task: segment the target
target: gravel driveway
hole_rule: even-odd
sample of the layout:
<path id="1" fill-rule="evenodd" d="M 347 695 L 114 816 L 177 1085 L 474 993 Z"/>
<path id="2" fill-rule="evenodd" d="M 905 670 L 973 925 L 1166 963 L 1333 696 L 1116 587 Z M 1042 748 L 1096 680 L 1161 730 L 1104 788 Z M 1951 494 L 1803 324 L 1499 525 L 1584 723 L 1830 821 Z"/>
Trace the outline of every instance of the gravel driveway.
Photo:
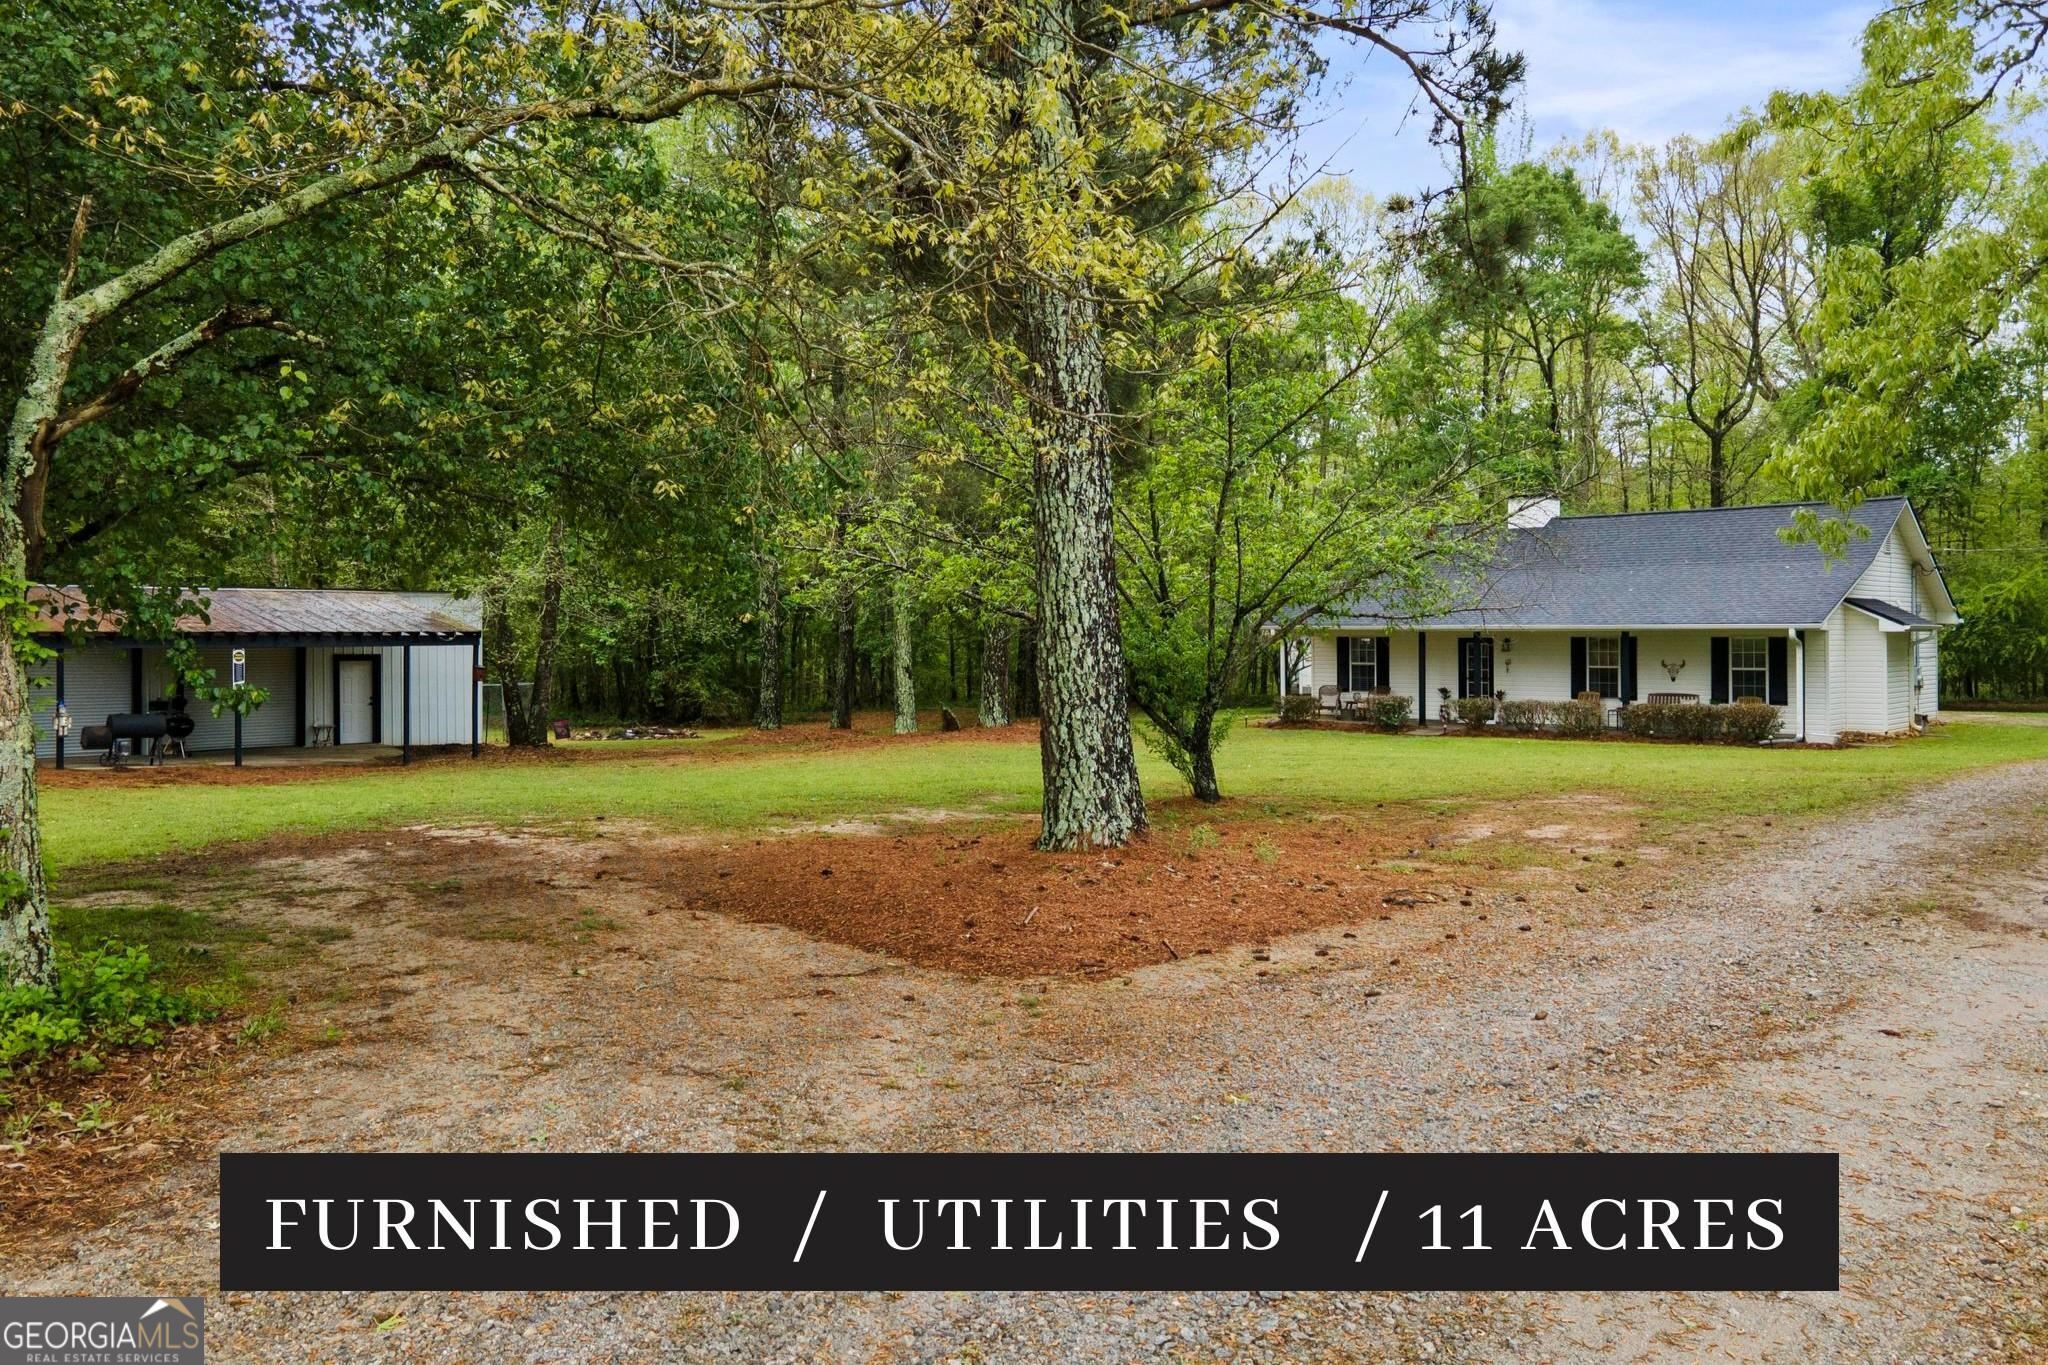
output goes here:
<path id="1" fill-rule="evenodd" d="M 2040 1359 L 2048 1318 L 2048 764 L 1981 773 L 1818 826 L 1765 831 L 1714 869 L 1680 858 L 1623 886 L 1476 894 L 1275 943 L 1268 963 L 1240 949 L 1144 969 L 1111 983 L 982 981 L 905 967 L 780 928 L 685 911 L 646 858 L 624 859 L 619 841 L 421 830 L 258 864 L 269 888 L 250 910 L 348 927 L 323 964 L 340 981 L 327 1042 L 250 1062 L 246 1105 L 223 1117 L 227 1149 L 994 1149 L 1099 1150 L 1826 1149 L 1844 1156 L 1843 1291 L 1824 1295 L 1107 1294 L 221 1295 L 216 1287 L 211 1161 L 190 1160 L 154 1174 L 144 1203 L 106 1228 L 18 1253 L 0 1276 L 17 1293 L 206 1293 L 214 1359 L 1494 1359 Z M 462 897 L 433 894 L 437 873 L 470 877 Z M 520 893 L 521 919 L 476 918 Z"/>

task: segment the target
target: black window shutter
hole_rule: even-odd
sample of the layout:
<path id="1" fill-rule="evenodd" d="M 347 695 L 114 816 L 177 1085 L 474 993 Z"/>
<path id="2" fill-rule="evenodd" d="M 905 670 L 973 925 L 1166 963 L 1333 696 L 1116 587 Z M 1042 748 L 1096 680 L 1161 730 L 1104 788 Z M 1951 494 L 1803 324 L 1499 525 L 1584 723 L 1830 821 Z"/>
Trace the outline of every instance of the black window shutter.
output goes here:
<path id="1" fill-rule="evenodd" d="M 1417 703 L 1416 716 L 1419 723 L 1432 713 L 1428 697 L 1427 662 L 1427 632 L 1418 632 L 1416 636 L 1417 660 Z"/>
<path id="2" fill-rule="evenodd" d="M 1783 636 L 1774 636 L 1768 640 L 1768 680 L 1767 684 L 1768 700 L 1772 705 L 1783 706 L 1788 703 L 1788 639 Z"/>
<path id="3" fill-rule="evenodd" d="M 1726 703 L 1729 698 L 1729 674 L 1730 660 L 1729 637 L 1716 636 L 1711 638 L 1710 655 L 1710 701 L 1717 704 Z"/>
<path id="4" fill-rule="evenodd" d="M 1570 697 L 1575 700 L 1578 695 L 1587 689 L 1587 676 L 1588 654 L 1586 637 L 1576 636 L 1570 638 Z"/>
<path id="5" fill-rule="evenodd" d="M 1459 637 L 1457 644 L 1457 697 L 1463 698 L 1469 695 L 1468 689 L 1471 670 L 1470 655 L 1474 642 L 1470 637 Z"/>
<path id="6" fill-rule="evenodd" d="M 1625 703 L 1633 703 L 1637 695 L 1637 639 L 1633 635 L 1624 633 L 1620 640 L 1621 660 L 1621 700 Z"/>
<path id="7" fill-rule="evenodd" d="M 1350 670 L 1350 651 L 1351 641 L 1349 637 L 1339 636 L 1336 640 L 1336 682 L 1341 691 L 1351 691 Z"/>

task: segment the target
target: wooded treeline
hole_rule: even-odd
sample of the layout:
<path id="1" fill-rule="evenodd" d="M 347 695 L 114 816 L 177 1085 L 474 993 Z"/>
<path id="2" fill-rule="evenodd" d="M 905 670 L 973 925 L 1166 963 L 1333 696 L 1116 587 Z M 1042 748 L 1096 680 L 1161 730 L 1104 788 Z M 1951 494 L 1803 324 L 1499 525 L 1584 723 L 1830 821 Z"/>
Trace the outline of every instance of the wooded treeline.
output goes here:
<path id="1" fill-rule="evenodd" d="M 1916 498 L 1969 622 L 1948 640 L 1943 682 L 2003 696 L 2048 688 L 2048 436 L 2040 409 L 2048 182 L 2023 136 L 2042 33 L 2033 8 L 1994 0 L 1887 7 L 1863 34 L 1863 73 L 1846 91 L 1790 92 L 1671 145 L 1532 147 L 1511 104 L 1522 69 L 1469 0 L 1030 0 L 423 6 L 376 0 L 199 0 L 0 12 L 0 165 L 19 210 L 0 225 L 1 368 L 15 400 L 0 477 L 0 564 L 18 624 L 23 583 L 72 580 L 146 633 L 166 612 L 142 585 L 449 586 L 484 598 L 487 650 L 516 741 L 541 743 L 553 715 L 780 724 L 797 713 L 887 704 L 909 730 L 921 704 L 973 703 L 985 724 L 1041 714 L 1047 847 L 1120 842 L 1144 827 L 1131 723 L 1211 799 L 1220 709 L 1269 685 L 1270 641 L 1365 587 L 1425 607 L 1434 562 L 1483 552 L 1509 492 L 1556 491 L 1575 512 L 1811 498 L 1817 555 L 1845 533 L 1825 508 L 1891 489 Z M 1392 64 L 1445 160 L 1441 184 L 1381 198 L 1290 172 L 1293 142 L 1336 51 Z M 0 974 L 35 975 L 47 959 L 23 668 L 34 648 L 18 627 L 0 646 L 0 822 L 8 840 Z"/>

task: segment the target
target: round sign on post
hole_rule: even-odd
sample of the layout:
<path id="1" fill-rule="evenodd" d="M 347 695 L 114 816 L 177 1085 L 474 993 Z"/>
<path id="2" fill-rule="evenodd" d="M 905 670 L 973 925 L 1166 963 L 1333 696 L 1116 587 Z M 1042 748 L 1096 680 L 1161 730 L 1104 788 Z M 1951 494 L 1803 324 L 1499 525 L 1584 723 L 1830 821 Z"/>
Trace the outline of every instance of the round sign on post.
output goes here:
<path id="1" fill-rule="evenodd" d="M 231 680 L 233 685 L 242 687 L 246 682 L 246 653 L 244 649 L 237 648 L 232 651 L 231 658 Z"/>

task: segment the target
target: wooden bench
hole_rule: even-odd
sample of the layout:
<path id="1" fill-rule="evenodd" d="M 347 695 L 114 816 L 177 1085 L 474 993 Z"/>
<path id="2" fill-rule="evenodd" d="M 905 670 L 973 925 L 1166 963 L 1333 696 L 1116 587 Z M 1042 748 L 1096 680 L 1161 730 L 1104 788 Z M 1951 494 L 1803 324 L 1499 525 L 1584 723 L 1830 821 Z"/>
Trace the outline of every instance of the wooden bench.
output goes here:
<path id="1" fill-rule="evenodd" d="M 1654 692 L 1647 695 L 1646 701 L 1651 704 L 1697 704 L 1701 701 L 1698 694 L 1666 692 Z"/>

